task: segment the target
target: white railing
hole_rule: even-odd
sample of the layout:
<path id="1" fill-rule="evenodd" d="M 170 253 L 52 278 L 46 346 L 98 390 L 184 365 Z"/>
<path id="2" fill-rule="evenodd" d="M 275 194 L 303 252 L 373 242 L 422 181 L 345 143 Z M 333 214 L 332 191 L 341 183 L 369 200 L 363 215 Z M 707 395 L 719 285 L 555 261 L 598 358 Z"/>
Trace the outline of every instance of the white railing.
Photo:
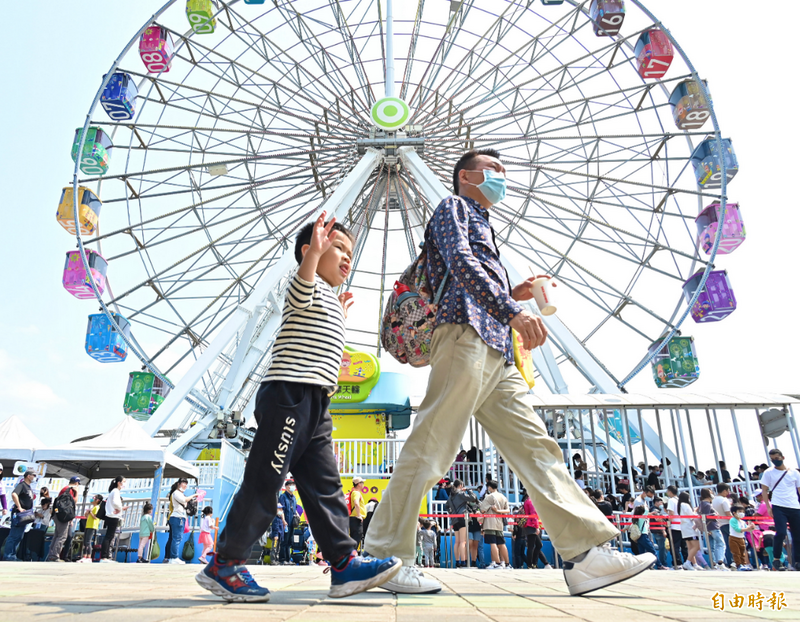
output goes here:
<path id="1" fill-rule="evenodd" d="M 338 469 L 342 477 L 347 478 L 358 475 L 364 478 L 389 478 L 397 459 L 404 444 L 404 440 L 392 439 L 333 439 L 333 450 L 336 460 Z"/>
<path id="2" fill-rule="evenodd" d="M 201 461 L 192 461 L 191 464 L 199 469 L 198 484 L 201 487 L 208 487 L 213 486 L 219 472 L 220 466 L 220 460 L 207 460 Z"/>
<path id="3" fill-rule="evenodd" d="M 238 484 L 242 480 L 244 471 L 246 454 L 241 450 L 237 448 L 226 441 L 222 443 L 219 463 L 221 466 L 221 477 L 231 482 Z"/>

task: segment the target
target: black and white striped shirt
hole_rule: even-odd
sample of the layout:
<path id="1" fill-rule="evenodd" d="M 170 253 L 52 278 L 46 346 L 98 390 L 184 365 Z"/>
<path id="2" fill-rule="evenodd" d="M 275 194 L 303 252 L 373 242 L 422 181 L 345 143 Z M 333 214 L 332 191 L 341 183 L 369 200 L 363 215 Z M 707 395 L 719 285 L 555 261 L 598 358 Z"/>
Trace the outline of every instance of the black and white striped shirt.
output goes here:
<path id="1" fill-rule="evenodd" d="M 281 324 L 272 351 L 272 359 L 265 381 L 277 380 L 335 387 L 337 383 L 345 342 L 345 319 L 343 309 L 331 286 L 317 275 L 313 284 L 295 275 L 287 291 Z"/>

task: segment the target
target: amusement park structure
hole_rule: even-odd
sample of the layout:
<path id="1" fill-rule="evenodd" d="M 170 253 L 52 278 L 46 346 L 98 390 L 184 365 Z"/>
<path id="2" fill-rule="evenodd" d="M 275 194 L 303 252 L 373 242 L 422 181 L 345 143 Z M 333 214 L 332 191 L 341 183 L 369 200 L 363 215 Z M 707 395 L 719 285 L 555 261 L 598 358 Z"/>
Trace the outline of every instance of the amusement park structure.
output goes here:
<path id="1" fill-rule="evenodd" d="M 557 278 L 565 304 L 556 314 L 543 317 L 551 338 L 532 353 L 538 381 L 530 399 L 541 400 L 539 412 L 572 450 L 572 439 L 599 462 L 633 456 L 632 444 L 681 473 L 688 463 L 684 443 L 665 443 L 657 408 L 644 398 L 626 409 L 579 400 L 575 407 L 545 408 L 548 399 L 572 393 L 624 395 L 631 380 L 649 366 L 658 389 L 679 389 L 700 377 L 696 340 L 681 333 L 687 322 L 719 322 L 736 309 L 732 278 L 715 262 L 745 241 L 742 208 L 728 200 L 728 185 L 739 170 L 733 144 L 718 125 L 709 88 L 667 28 L 638 0 L 448 1 L 351 0 L 347 2 L 170 0 L 137 30 L 107 71 L 73 142 L 74 178 L 61 196 L 56 219 L 78 242 L 67 254 L 62 284 L 74 297 L 98 300 L 101 312 L 89 315 L 85 351 L 100 363 L 140 362 L 119 402 L 153 436 L 167 439 L 169 450 L 191 461 L 219 461 L 227 451 L 240 464 L 254 434 L 250 424 L 255 392 L 267 368 L 287 286 L 296 268 L 293 247 L 295 233 L 324 210 L 356 233 L 352 273 L 343 287 L 355 292 L 359 302 L 347 322 L 349 343 L 332 408 L 343 477 L 364 473 L 386 483 L 399 432 L 410 424 L 413 385 L 425 382 L 419 371 L 381 373 L 380 319 L 395 280 L 417 255 L 430 214 L 449 192 L 453 162 L 467 149 L 498 148 L 508 171 L 509 197 L 491 211 L 498 244 L 511 283 L 519 283 L 533 272 Z M 475 425 L 469 434 L 485 456 L 481 470 L 502 462 Z M 668 392 L 668 411 L 683 408 L 681 399 Z M 782 400 L 759 398 L 752 403 L 772 407 Z"/>

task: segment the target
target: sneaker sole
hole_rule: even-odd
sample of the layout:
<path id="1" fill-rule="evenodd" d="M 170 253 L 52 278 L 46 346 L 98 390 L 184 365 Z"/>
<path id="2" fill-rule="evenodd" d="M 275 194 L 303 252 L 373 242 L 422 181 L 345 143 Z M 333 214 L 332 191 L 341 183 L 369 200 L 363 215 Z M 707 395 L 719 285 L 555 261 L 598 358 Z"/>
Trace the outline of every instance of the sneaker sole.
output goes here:
<path id="1" fill-rule="evenodd" d="M 594 579 L 577 584 L 573 586 L 568 585 L 570 594 L 574 596 L 580 596 L 604 588 L 609 587 L 633 577 L 650 568 L 657 562 L 655 558 L 649 563 L 644 562 L 621 572 Z"/>
<path id="2" fill-rule="evenodd" d="M 361 581 L 352 581 L 339 585 L 331 586 L 327 597 L 334 598 L 342 598 L 357 594 L 378 586 L 391 580 L 400 570 L 402 566 L 402 561 L 398 560 L 398 564 L 369 579 Z"/>
<path id="3" fill-rule="evenodd" d="M 270 594 L 268 593 L 262 596 L 238 594 L 234 594 L 222 587 L 213 579 L 209 577 L 202 571 L 195 576 L 196 582 L 202 587 L 207 590 L 229 602 L 251 603 L 262 602 L 268 602 L 270 598 Z"/>

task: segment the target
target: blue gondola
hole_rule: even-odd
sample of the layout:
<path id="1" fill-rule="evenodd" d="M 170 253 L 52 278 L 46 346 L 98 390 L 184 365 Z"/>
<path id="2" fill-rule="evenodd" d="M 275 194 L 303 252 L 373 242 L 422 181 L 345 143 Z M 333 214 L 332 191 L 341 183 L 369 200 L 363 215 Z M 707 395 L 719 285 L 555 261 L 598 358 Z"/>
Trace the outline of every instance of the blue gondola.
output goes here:
<path id="1" fill-rule="evenodd" d="M 700 143 L 695 149 L 691 157 L 691 161 L 694 168 L 698 186 L 702 189 L 716 189 L 721 188 L 722 174 L 722 157 L 725 161 L 727 182 L 730 183 L 737 173 L 739 168 L 737 159 L 730 139 L 721 139 L 723 151 L 721 158 L 718 152 L 717 139 L 709 138 Z"/>
<path id="2" fill-rule="evenodd" d="M 135 101 L 137 96 L 138 90 L 133 78 L 129 74 L 122 72 L 116 72 L 111 77 L 101 96 L 100 103 L 108 115 L 113 120 L 118 121 L 129 120 L 133 118 L 135 113 Z"/>
<path id="3" fill-rule="evenodd" d="M 122 336 L 114 327 L 107 316 L 103 313 L 88 315 L 88 323 L 86 335 L 85 348 L 88 355 L 101 363 L 123 362 L 127 358 L 128 347 Z M 131 327 L 127 319 L 117 313 L 111 313 L 115 320 L 126 337 L 130 338 Z"/>

